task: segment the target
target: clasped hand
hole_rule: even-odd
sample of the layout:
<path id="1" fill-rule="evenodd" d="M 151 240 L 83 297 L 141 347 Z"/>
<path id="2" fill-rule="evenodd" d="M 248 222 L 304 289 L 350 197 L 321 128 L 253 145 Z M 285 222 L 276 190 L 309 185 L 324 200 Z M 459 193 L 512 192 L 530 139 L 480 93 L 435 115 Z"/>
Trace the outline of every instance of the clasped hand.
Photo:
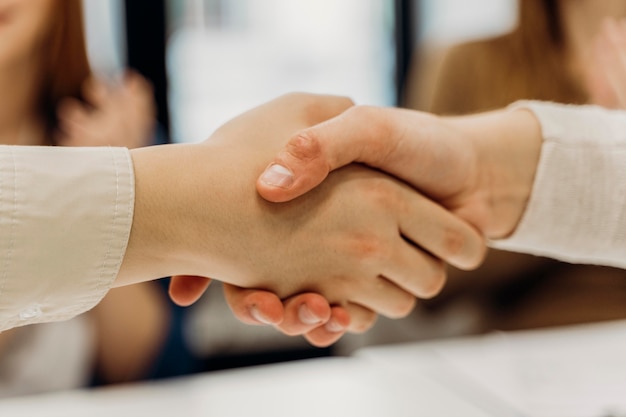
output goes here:
<path id="1" fill-rule="evenodd" d="M 290 94 L 254 109 L 228 122 L 203 143 L 192 145 L 173 145 L 180 158 L 172 157 L 173 151 L 163 155 L 163 165 L 186 161 L 175 178 L 164 178 L 165 189 L 172 188 L 183 200 L 169 197 L 170 204 L 188 207 L 188 228 L 182 227 L 183 240 L 167 247 L 181 247 L 180 252 L 169 255 L 178 261 L 185 259 L 186 271 L 171 267 L 170 274 L 175 275 L 170 290 L 172 297 L 182 304 L 189 304 L 199 297 L 209 283 L 208 276 L 225 282 L 227 298 L 237 317 L 248 323 L 270 322 L 287 334 L 305 334 L 314 345 L 326 345 L 336 340 L 344 331 L 361 332 L 372 326 L 377 313 L 394 318 L 406 316 L 415 305 L 415 297 L 430 297 L 438 293 L 445 281 L 445 261 L 466 269 L 477 266 L 485 253 L 484 239 L 476 229 L 398 179 L 358 164 L 335 171 L 315 189 L 289 202 L 271 203 L 260 198 L 255 189 L 255 181 L 274 157 L 296 133 L 341 114 L 353 105 L 349 100 L 338 97 Z M 161 152 L 158 148 L 138 150 L 133 156 L 137 169 L 150 169 L 158 176 L 159 166 L 143 167 L 141 155 Z M 306 321 L 303 306 L 318 319 Z M 199 182 L 197 178 L 211 178 L 211 184 Z M 137 184 L 137 193 L 142 193 L 141 184 Z"/>

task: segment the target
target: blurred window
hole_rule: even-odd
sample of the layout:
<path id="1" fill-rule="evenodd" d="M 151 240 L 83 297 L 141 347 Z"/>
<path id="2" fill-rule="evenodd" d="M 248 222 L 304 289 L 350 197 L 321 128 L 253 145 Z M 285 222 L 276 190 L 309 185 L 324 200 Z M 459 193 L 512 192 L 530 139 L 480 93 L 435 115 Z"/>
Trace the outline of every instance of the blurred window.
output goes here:
<path id="1" fill-rule="evenodd" d="M 448 44 L 497 35 L 511 30 L 516 23 L 518 0 L 420 0 L 420 28 L 419 37 L 423 42 L 435 44 Z"/>
<path id="2" fill-rule="evenodd" d="M 91 1 L 83 0 L 86 39 L 89 58 L 92 67 L 96 73 L 109 77 L 116 77 L 122 72 L 126 64 L 125 38 L 123 4 L 122 0 L 103 0 Z"/>
<path id="3" fill-rule="evenodd" d="M 389 105 L 394 103 L 394 78 L 393 1 L 383 0 L 168 0 L 169 32 L 167 58 L 173 142 L 200 141 L 226 121 L 239 113 L 286 92 L 297 91 L 346 95 L 362 104 Z"/>

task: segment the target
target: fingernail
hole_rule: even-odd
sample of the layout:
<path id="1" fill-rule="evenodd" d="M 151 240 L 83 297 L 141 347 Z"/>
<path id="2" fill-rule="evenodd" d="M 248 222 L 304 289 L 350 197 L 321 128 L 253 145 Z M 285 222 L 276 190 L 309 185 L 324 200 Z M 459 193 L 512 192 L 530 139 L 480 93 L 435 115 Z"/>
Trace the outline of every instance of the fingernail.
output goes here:
<path id="1" fill-rule="evenodd" d="M 305 305 L 307 304 L 303 304 L 299 307 L 298 312 L 298 316 L 301 322 L 308 325 L 317 324 L 321 322 L 321 319 L 312 313 L 312 311 Z"/>
<path id="2" fill-rule="evenodd" d="M 273 164 L 267 168 L 261 177 L 261 181 L 269 185 L 282 188 L 288 188 L 292 185 L 294 180 L 293 175 L 287 168 L 281 165 L 277 164 Z"/>
<path id="3" fill-rule="evenodd" d="M 256 320 L 261 323 L 269 325 L 273 324 L 273 323 L 262 315 L 256 306 L 253 306 L 249 308 L 250 315 Z"/>
<path id="4" fill-rule="evenodd" d="M 345 330 L 343 326 L 336 321 L 337 320 L 331 320 L 325 324 L 325 329 L 330 332 L 333 333 L 337 333 L 341 332 Z"/>

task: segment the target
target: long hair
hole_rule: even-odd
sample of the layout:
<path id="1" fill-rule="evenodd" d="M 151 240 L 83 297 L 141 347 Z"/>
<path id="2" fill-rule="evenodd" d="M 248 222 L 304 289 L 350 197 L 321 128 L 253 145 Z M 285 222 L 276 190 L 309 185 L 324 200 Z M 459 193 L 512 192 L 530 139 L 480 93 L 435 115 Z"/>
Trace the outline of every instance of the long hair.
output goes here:
<path id="1" fill-rule="evenodd" d="M 557 0 L 520 0 L 518 8 L 518 26 L 514 33 L 518 33 L 520 37 L 530 41 L 548 41 L 549 46 L 562 46 L 564 41 L 563 29 Z"/>
<path id="2" fill-rule="evenodd" d="M 467 43 L 453 47 L 449 52 L 437 78 L 432 100 L 428 109 L 433 112 L 444 114 L 461 114 L 500 108 L 520 99 L 532 99 L 580 104 L 585 103 L 589 98 L 580 82 L 571 71 L 567 61 L 566 41 L 557 0 L 519 0 L 518 25 L 511 33 L 495 38 Z"/>
<path id="3" fill-rule="evenodd" d="M 57 119 L 56 112 L 57 106 L 62 99 L 68 97 L 81 98 L 81 87 L 91 72 L 87 55 L 84 31 L 82 5 L 81 0 L 58 0 L 55 5 L 51 22 L 52 26 L 51 33 L 46 50 L 47 55 L 43 61 L 44 66 L 41 96 L 42 114 L 45 119 L 49 138 L 53 137 L 53 133 L 57 126 Z"/>

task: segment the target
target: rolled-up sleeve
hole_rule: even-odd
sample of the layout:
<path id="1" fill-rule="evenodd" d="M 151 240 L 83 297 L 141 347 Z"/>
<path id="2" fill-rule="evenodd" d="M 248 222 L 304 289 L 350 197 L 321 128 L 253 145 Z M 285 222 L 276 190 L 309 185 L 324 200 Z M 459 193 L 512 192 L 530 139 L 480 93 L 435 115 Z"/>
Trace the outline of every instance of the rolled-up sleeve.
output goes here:
<path id="1" fill-rule="evenodd" d="M 27 324 L 68 319 L 90 309 L 101 300 L 112 285 L 118 273 L 127 245 L 132 222 L 134 202 L 134 175 L 129 151 L 124 148 L 77 148 L 0 146 L 0 331 Z"/>
<path id="2" fill-rule="evenodd" d="M 536 102 L 518 102 L 512 108 L 524 108 L 533 112 L 540 122 L 543 138 L 542 150 L 533 188 L 526 210 L 513 235 L 509 238 L 492 242 L 492 246 L 497 248 L 546 256 L 569 262 L 596 264 L 626 268 L 626 112 L 605 109 L 595 106 L 575 106 Z"/>

